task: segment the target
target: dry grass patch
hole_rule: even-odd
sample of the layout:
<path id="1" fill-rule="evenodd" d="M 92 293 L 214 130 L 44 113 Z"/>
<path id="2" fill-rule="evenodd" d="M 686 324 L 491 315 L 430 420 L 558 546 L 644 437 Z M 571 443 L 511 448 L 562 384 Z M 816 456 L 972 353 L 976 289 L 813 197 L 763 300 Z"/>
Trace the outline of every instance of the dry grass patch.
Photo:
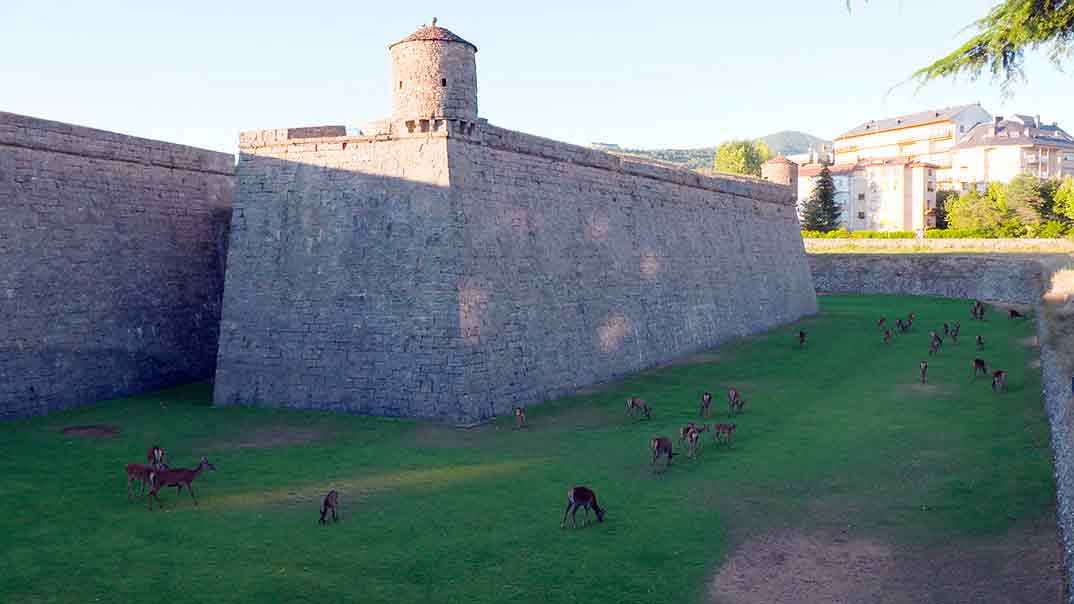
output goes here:
<path id="1" fill-rule="evenodd" d="M 106 424 L 94 424 L 92 425 L 70 426 L 62 429 L 62 433 L 67 436 L 74 436 L 94 438 L 113 438 L 118 436 L 121 432 L 120 428 L 114 425 Z"/>
<path id="2" fill-rule="evenodd" d="M 308 428 L 286 427 L 270 428 L 266 427 L 245 431 L 226 442 L 219 442 L 209 448 L 214 450 L 271 448 L 306 443 L 327 438 L 331 435 L 325 431 Z"/>

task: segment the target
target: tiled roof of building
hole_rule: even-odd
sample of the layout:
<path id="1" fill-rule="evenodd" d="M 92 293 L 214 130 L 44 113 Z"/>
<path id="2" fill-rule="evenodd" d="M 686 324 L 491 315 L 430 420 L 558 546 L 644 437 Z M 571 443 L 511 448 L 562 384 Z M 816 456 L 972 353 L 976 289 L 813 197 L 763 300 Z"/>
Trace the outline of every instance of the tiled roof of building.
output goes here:
<path id="1" fill-rule="evenodd" d="M 864 159 L 858 162 L 830 165 L 829 170 L 832 175 L 848 175 L 859 169 L 878 166 L 902 166 L 936 168 L 940 166 L 926 162 L 902 157 L 898 158 L 876 158 Z M 798 172 L 799 176 L 813 177 L 819 175 L 824 165 L 820 163 L 801 164 Z"/>
<path id="2" fill-rule="evenodd" d="M 764 163 L 790 164 L 796 163 L 787 158 L 781 153 Z"/>
<path id="3" fill-rule="evenodd" d="M 963 136 L 952 149 L 962 149 L 983 146 L 1026 145 L 1035 145 L 1074 149 L 1074 138 L 1055 124 L 1049 125 L 1039 125 L 1036 118 L 1022 115 L 1016 115 L 1008 119 L 997 118 L 991 122 L 978 124 Z"/>
<path id="4" fill-rule="evenodd" d="M 434 18 L 431 26 L 423 26 L 413 33 L 406 37 L 390 45 L 389 48 L 402 43 L 417 41 L 441 41 L 462 43 L 468 45 L 477 53 L 476 46 L 455 34 L 449 30 L 436 25 L 436 19 Z"/>
<path id="5" fill-rule="evenodd" d="M 950 120 L 967 109 L 978 107 L 977 103 L 926 111 L 885 119 L 868 121 L 840 135 L 837 139 L 923 124 L 937 121 Z"/>

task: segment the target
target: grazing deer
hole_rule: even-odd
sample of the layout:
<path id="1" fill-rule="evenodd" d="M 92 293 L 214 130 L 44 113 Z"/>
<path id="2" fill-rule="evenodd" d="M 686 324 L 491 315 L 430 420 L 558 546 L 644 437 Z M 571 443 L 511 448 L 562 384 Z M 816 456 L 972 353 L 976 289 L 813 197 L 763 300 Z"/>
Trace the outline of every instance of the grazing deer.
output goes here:
<path id="1" fill-rule="evenodd" d="M 885 330 L 882 340 L 884 344 L 890 344 L 890 343 L 892 339 L 892 332 L 889 330 Z"/>
<path id="2" fill-rule="evenodd" d="M 712 394 L 706 391 L 702 394 L 701 398 L 700 407 L 700 417 L 706 417 L 709 413 L 712 400 Z"/>
<path id="3" fill-rule="evenodd" d="M 161 447 L 154 445 L 147 450 L 147 458 L 148 464 L 151 468 L 156 469 L 166 468 L 167 467 L 164 460 L 165 452 Z"/>
<path id="4" fill-rule="evenodd" d="M 687 424 L 681 427 L 679 431 L 680 437 L 680 445 L 687 439 L 690 432 L 696 429 L 696 425 L 692 422 L 688 422 Z"/>
<path id="5" fill-rule="evenodd" d="M 886 317 L 882 316 L 877 323 L 877 327 L 880 329 L 883 329 L 886 323 Z"/>
<path id="6" fill-rule="evenodd" d="M 976 343 L 976 350 L 979 351 L 983 350 L 985 344 L 984 339 L 982 335 L 977 335 L 975 339 Z"/>
<path id="7" fill-rule="evenodd" d="M 516 419 L 516 429 L 520 430 L 528 428 L 526 413 L 524 407 L 516 407 L 514 412 Z"/>
<path id="8" fill-rule="evenodd" d="M 730 388 L 727 393 L 728 403 L 728 416 L 734 416 L 741 412 L 744 406 L 744 402 L 740 395 L 739 391 L 735 388 Z"/>
<path id="9" fill-rule="evenodd" d="M 979 358 L 974 358 L 971 364 L 974 379 L 979 373 L 982 375 L 987 375 L 987 369 L 986 364 L 984 360 Z"/>
<path id="10" fill-rule="evenodd" d="M 128 500 L 132 500 L 132 482 L 137 481 L 141 484 L 139 496 L 143 495 L 145 491 L 145 487 L 148 483 L 150 474 L 153 470 L 150 466 L 139 464 L 127 464 L 125 468 L 127 479 L 127 494 Z"/>
<path id="11" fill-rule="evenodd" d="M 900 318 L 896 320 L 896 326 L 897 330 L 901 333 L 905 333 L 906 329 L 906 325 L 902 318 Z"/>
<path id="12" fill-rule="evenodd" d="M 713 440 L 717 442 L 725 442 L 730 443 L 733 438 L 733 435 L 736 429 L 736 424 L 730 423 L 720 423 L 713 426 Z"/>
<path id="13" fill-rule="evenodd" d="M 176 469 L 156 470 L 150 473 L 149 480 L 151 489 L 149 495 L 149 509 L 153 510 L 152 503 L 155 498 L 159 507 L 163 507 L 157 495 L 161 487 L 172 486 L 178 487 L 177 494 L 181 493 L 182 487 L 186 486 L 195 504 L 199 505 L 192 489 L 192 483 L 203 470 L 215 471 L 215 466 L 209 462 L 206 457 L 202 457 L 198 466 L 194 470 L 180 468 Z"/>
<path id="14" fill-rule="evenodd" d="M 638 413 L 643 414 L 646 419 L 651 419 L 651 414 L 650 409 L 645 400 L 638 397 L 630 397 L 626 403 L 626 411 L 628 416 L 633 417 Z"/>
<path id="15" fill-rule="evenodd" d="M 326 516 L 330 510 L 331 512 L 333 522 L 338 521 L 337 511 L 339 507 L 339 496 L 337 490 L 330 490 L 323 499 L 320 514 L 319 524 L 327 524 Z"/>
<path id="16" fill-rule="evenodd" d="M 919 361 L 920 376 L 920 380 L 922 384 L 927 383 L 927 379 L 928 363 L 924 360 Z"/>
<path id="17" fill-rule="evenodd" d="M 992 388 L 994 392 L 999 392 L 1005 389 L 1007 374 L 1004 370 L 998 370 L 992 373 Z"/>
<path id="18" fill-rule="evenodd" d="M 1008 311 L 1008 315 L 1010 320 L 1017 318 L 1025 318 L 1024 314 L 1018 311 L 1011 307 Z"/>
<path id="19" fill-rule="evenodd" d="M 584 508 L 586 515 L 583 526 L 589 525 L 589 511 L 591 507 L 596 514 L 598 522 L 602 522 L 606 511 L 598 505 L 595 492 L 588 488 L 583 486 L 577 486 L 568 490 L 567 497 L 568 501 L 561 527 L 565 529 L 568 514 L 571 515 L 572 528 L 576 528 L 576 513 L 579 508 Z"/>
<path id="20" fill-rule="evenodd" d="M 933 356 L 939 353 L 939 344 L 937 340 L 933 339 L 930 343 L 928 352 L 929 356 Z"/>
<path id="21" fill-rule="evenodd" d="M 798 337 L 799 343 L 799 349 L 803 349 L 806 343 L 808 333 L 805 331 L 799 331 Z"/>
<path id="22" fill-rule="evenodd" d="M 672 446 L 672 442 L 669 438 L 662 436 L 651 438 L 650 447 L 652 451 L 652 464 L 655 470 L 657 461 L 660 456 L 666 456 L 666 460 L 665 469 L 669 466 L 674 455 Z"/>

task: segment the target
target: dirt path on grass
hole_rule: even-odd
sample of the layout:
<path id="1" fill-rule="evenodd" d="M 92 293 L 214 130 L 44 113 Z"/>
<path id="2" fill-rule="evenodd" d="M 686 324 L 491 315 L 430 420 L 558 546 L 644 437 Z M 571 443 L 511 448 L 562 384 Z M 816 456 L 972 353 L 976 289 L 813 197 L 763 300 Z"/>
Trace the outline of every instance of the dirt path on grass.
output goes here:
<path id="1" fill-rule="evenodd" d="M 875 538 L 842 530 L 806 532 L 791 529 L 772 531 L 748 539 L 735 550 L 710 584 L 708 601 L 714 604 L 778 604 L 782 603 L 819 604 L 951 604 L 988 602 L 994 604 L 1038 604 L 1059 601 L 1061 596 L 1059 539 L 1055 525 L 1044 519 L 1031 528 L 1012 530 L 1004 539 L 988 542 L 971 542 L 924 548 L 891 544 Z"/>

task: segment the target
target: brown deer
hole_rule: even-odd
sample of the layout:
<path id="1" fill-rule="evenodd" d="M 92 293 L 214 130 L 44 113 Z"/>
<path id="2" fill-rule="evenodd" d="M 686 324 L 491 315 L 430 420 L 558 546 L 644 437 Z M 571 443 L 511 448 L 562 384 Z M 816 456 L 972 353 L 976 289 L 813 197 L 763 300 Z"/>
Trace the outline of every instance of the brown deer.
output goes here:
<path id="1" fill-rule="evenodd" d="M 528 428 L 526 413 L 524 407 L 515 407 L 514 413 L 516 420 L 516 429 L 520 430 Z"/>
<path id="2" fill-rule="evenodd" d="M 998 370 L 992 373 L 992 388 L 994 392 L 1000 392 L 1005 389 L 1007 374 L 1004 370 Z"/>
<path id="3" fill-rule="evenodd" d="M 723 442 L 730 443 L 733 438 L 733 435 L 736 429 L 736 425 L 732 423 L 720 423 L 713 426 L 713 440 L 717 442 Z"/>
<path id="4" fill-rule="evenodd" d="M 329 511 L 331 511 L 332 521 L 338 522 L 337 510 L 339 509 L 339 496 L 337 490 L 330 490 L 323 499 L 320 514 L 319 524 L 327 524 L 326 518 Z"/>
<path id="5" fill-rule="evenodd" d="M 688 447 L 688 457 L 691 459 L 696 459 L 696 455 L 701 439 L 701 431 L 697 428 L 691 428 L 688 433 L 686 438 Z"/>
<path id="6" fill-rule="evenodd" d="M 908 318 L 905 324 L 905 331 L 907 332 L 911 331 L 913 324 L 914 320 L 913 318 Z M 912 317 L 913 312 L 912 314 L 911 312 L 911 317 Z"/>
<path id="7" fill-rule="evenodd" d="M 734 416 L 742 412 L 744 402 L 740 395 L 739 391 L 735 388 L 730 388 L 727 393 L 728 405 L 728 416 Z"/>
<path id="8" fill-rule="evenodd" d="M 903 319 L 900 318 L 896 320 L 896 326 L 897 330 L 901 333 L 905 333 L 906 331 L 906 324 L 903 320 Z"/>
<path id="9" fill-rule="evenodd" d="M 165 456 L 165 452 L 161 447 L 154 445 L 147 450 L 147 461 L 149 466 L 154 469 L 166 468 L 167 467 L 164 460 Z"/>
<path id="10" fill-rule="evenodd" d="M 672 457 L 675 455 L 672 446 L 672 442 L 669 438 L 662 436 L 651 438 L 650 445 L 652 453 L 652 464 L 655 470 L 657 461 L 660 456 L 666 456 L 665 470 L 670 465 Z"/>
<path id="11" fill-rule="evenodd" d="M 803 349 L 806 343 L 808 333 L 805 331 L 799 331 L 798 337 L 799 343 L 799 349 Z"/>
<path id="12" fill-rule="evenodd" d="M 1009 308 L 1008 311 L 1008 315 L 1010 320 L 1017 318 L 1025 318 L 1025 315 L 1013 308 Z"/>
<path id="13" fill-rule="evenodd" d="M 933 339 L 930 343 L 928 354 L 931 356 L 938 354 L 939 348 L 939 343 L 937 340 Z"/>
<path id="14" fill-rule="evenodd" d="M 192 489 L 192 483 L 203 470 L 215 471 L 215 466 L 208 461 L 206 457 L 202 457 L 198 467 L 192 470 L 180 468 L 176 469 L 156 470 L 150 473 L 149 480 L 151 489 L 149 495 L 149 510 L 153 509 L 152 505 L 153 499 L 157 501 L 158 507 L 163 507 L 157 495 L 161 487 L 172 486 L 177 486 L 177 494 L 181 493 L 182 487 L 186 486 L 195 504 L 199 505 Z"/>
<path id="15" fill-rule="evenodd" d="M 692 422 L 688 422 L 687 424 L 681 427 L 679 431 L 680 437 L 680 445 L 687 439 L 690 432 L 696 429 L 696 425 Z"/>
<path id="16" fill-rule="evenodd" d="M 986 364 L 984 360 L 979 358 L 975 358 L 971 363 L 974 379 L 979 374 L 983 375 L 987 375 L 987 369 Z"/>
<path id="17" fill-rule="evenodd" d="M 886 317 L 882 317 L 878 320 L 877 325 L 878 329 L 884 329 L 884 327 L 886 323 Z"/>
<path id="18" fill-rule="evenodd" d="M 920 376 L 920 380 L 922 384 L 927 383 L 927 378 L 928 364 L 926 360 L 921 360 L 919 363 Z"/>
<path id="19" fill-rule="evenodd" d="M 975 339 L 976 343 L 976 350 L 979 351 L 983 350 L 985 343 L 984 339 L 982 335 L 977 335 Z"/>
<path id="20" fill-rule="evenodd" d="M 635 417 L 637 413 L 641 413 L 647 419 L 651 419 L 651 414 L 650 409 L 645 400 L 638 397 L 630 397 L 626 403 L 626 412 L 628 416 Z"/>
<path id="21" fill-rule="evenodd" d="M 885 330 L 884 334 L 883 335 L 882 340 L 884 344 L 890 344 L 892 340 L 892 332 L 889 330 Z"/>
<path id="22" fill-rule="evenodd" d="M 127 494 L 128 500 L 132 500 L 132 482 L 137 481 L 141 484 L 139 496 L 144 494 L 146 485 L 149 481 L 149 476 L 153 469 L 147 465 L 137 464 L 127 464 L 125 468 L 127 479 Z"/>
<path id="23" fill-rule="evenodd" d="M 595 492 L 588 488 L 583 486 L 577 486 L 568 490 L 567 497 L 568 501 L 567 505 L 561 526 L 562 530 L 566 528 L 566 522 L 568 514 L 571 516 L 572 528 L 576 528 L 576 513 L 579 508 L 584 508 L 586 515 L 583 526 L 589 525 L 589 511 L 591 507 L 596 514 L 598 522 L 602 522 L 606 511 L 598 505 Z"/>
<path id="24" fill-rule="evenodd" d="M 702 394 L 701 398 L 700 407 L 700 416 L 705 417 L 709 414 L 712 401 L 712 394 L 706 391 Z"/>

